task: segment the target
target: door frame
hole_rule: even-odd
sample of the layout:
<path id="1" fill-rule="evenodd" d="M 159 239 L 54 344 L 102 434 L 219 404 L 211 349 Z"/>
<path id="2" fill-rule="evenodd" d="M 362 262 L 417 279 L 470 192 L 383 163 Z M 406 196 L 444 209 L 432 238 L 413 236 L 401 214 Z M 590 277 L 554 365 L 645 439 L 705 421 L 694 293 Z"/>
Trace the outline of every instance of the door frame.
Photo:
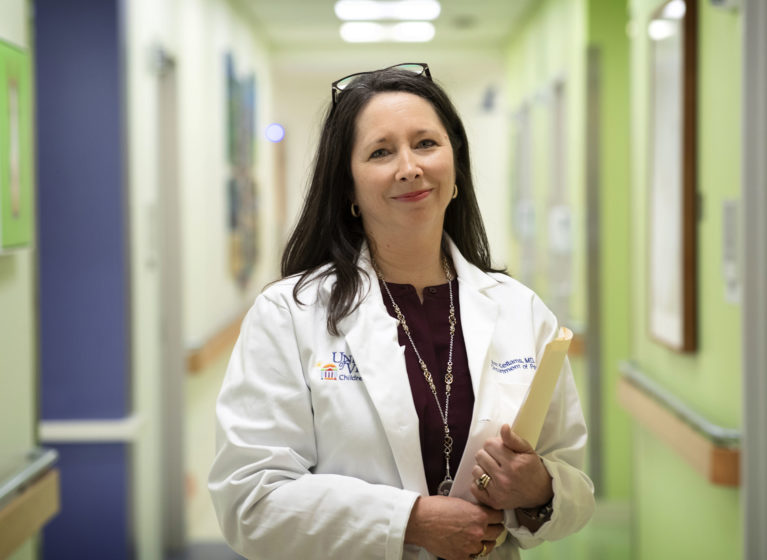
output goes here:
<path id="1" fill-rule="evenodd" d="M 154 70 L 157 77 L 157 95 L 158 197 L 160 224 L 158 224 L 161 309 L 160 313 L 162 342 L 161 347 L 161 372 L 160 389 L 162 402 L 160 415 L 161 421 L 162 546 L 165 554 L 183 551 L 186 544 L 185 493 L 185 462 L 184 405 L 185 371 L 183 332 L 182 267 L 182 250 L 180 209 L 178 112 L 179 108 L 178 76 L 175 57 L 158 44 L 153 51 Z"/>
<path id="2" fill-rule="evenodd" d="M 743 429 L 741 475 L 741 499 L 744 529 L 743 534 L 744 560 L 754 560 L 767 558 L 767 483 L 764 474 L 767 470 L 767 409 L 763 406 L 767 399 L 767 317 L 767 199 L 767 165 L 763 156 L 767 151 L 767 23 L 767 4 L 762 0 L 742 0 L 743 49 L 742 86 L 742 188 L 743 221 L 742 226 L 743 254 L 748 256 L 743 259 L 742 349 L 743 365 Z"/>

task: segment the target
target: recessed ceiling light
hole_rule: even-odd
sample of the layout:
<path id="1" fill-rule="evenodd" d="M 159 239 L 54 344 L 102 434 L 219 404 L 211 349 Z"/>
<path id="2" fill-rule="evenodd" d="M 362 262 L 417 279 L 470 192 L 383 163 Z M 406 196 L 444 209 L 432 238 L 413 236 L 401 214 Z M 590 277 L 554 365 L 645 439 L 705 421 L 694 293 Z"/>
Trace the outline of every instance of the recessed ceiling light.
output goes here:
<path id="1" fill-rule="evenodd" d="M 664 7 L 662 14 L 662 17 L 668 19 L 682 19 L 686 12 L 686 5 L 684 0 L 673 0 Z"/>
<path id="2" fill-rule="evenodd" d="M 385 40 L 386 33 L 383 25 L 371 22 L 348 22 L 341 25 L 340 34 L 344 41 L 353 43 L 362 42 L 380 42 Z"/>
<path id="3" fill-rule="evenodd" d="M 340 32 L 343 41 L 358 43 L 367 42 L 382 42 L 386 41 L 403 42 L 426 42 L 432 40 L 435 34 L 434 26 L 428 22 L 404 22 L 396 24 L 383 24 L 372 22 L 347 22 L 341 25 Z"/>
<path id="4" fill-rule="evenodd" d="M 651 39 L 655 41 L 662 41 L 675 35 L 678 31 L 678 23 L 669 20 L 657 19 L 651 21 L 648 26 L 648 34 Z"/>
<path id="5" fill-rule="evenodd" d="M 414 21 L 407 21 L 391 26 L 391 35 L 394 41 L 403 42 L 427 42 L 433 39 L 435 32 L 434 26 L 430 22 Z"/>
<path id="6" fill-rule="evenodd" d="M 436 19 L 441 11 L 440 3 L 436 0 L 338 0 L 335 4 L 334 9 L 338 18 L 345 21 L 407 20 L 428 21 Z"/>

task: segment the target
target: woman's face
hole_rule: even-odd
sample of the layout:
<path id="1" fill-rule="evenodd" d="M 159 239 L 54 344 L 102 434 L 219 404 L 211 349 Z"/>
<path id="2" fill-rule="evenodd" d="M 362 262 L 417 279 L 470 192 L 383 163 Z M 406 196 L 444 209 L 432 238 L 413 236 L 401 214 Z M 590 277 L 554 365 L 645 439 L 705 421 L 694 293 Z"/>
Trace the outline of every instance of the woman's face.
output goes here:
<path id="1" fill-rule="evenodd" d="M 375 95 L 358 115 L 351 157 L 351 169 L 354 182 L 354 202 L 359 205 L 365 231 L 374 240 L 381 241 L 388 235 L 417 235 L 421 233 L 435 233 L 441 235 L 445 211 L 452 197 L 455 181 L 453 152 L 447 132 L 430 103 L 417 95 L 403 92 L 387 92 Z"/>

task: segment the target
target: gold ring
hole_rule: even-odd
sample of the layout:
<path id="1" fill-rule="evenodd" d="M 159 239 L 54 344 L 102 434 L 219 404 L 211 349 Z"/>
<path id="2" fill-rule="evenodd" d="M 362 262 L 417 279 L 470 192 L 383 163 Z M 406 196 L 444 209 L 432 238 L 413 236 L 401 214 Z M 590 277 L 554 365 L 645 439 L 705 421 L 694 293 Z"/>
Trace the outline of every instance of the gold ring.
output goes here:
<path id="1" fill-rule="evenodd" d="M 475 483 L 479 489 L 484 490 L 486 489 L 491 480 L 491 478 L 487 473 L 483 473 L 479 478 L 475 480 Z"/>
<path id="2" fill-rule="evenodd" d="M 471 555 L 472 560 L 473 559 L 485 557 L 487 556 L 487 546 L 483 541 L 483 547 L 481 551 L 476 554 Z"/>

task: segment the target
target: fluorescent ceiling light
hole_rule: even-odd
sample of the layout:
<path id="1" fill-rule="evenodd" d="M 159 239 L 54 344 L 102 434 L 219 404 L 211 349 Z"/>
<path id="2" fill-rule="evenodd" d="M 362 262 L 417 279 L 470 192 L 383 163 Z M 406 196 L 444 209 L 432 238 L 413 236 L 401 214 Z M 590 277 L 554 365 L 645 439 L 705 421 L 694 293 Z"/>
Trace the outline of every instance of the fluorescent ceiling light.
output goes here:
<path id="1" fill-rule="evenodd" d="M 657 19 L 651 21 L 648 26 L 648 34 L 651 39 L 655 41 L 661 41 L 671 37 L 676 34 L 678 27 L 678 23 L 667 20 Z"/>
<path id="2" fill-rule="evenodd" d="M 683 18 L 686 12 L 686 4 L 684 0 L 673 0 L 664 7 L 662 13 L 662 17 L 668 19 L 673 19 L 678 20 Z"/>
<path id="3" fill-rule="evenodd" d="M 396 24 L 391 27 L 391 35 L 394 41 L 403 42 L 427 42 L 433 39 L 435 32 L 434 26 L 430 22 L 411 21 Z"/>
<path id="4" fill-rule="evenodd" d="M 406 22 L 390 25 L 371 22 L 348 22 L 341 25 L 340 32 L 343 41 L 356 43 L 365 42 L 382 42 L 386 41 L 405 42 L 426 42 L 432 40 L 435 34 L 434 26 L 428 22 Z"/>
<path id="5" fill-rule="evenodd" d="M 440 3 L 436 0 L 338 0 L 335 4 L 334 9 L 338 18 L 345 21 L 406 20 L 428 21 L 436 19 L 441 11 Z"/>
<path id="6" fill-rule="evenodd" d="M 383 25 L 371 22 L 356 22 L 352 23 L 345 23 L 341 25 L 340 34 L 344 41 L 353 43 L 364 42 L 380 42 L 385 40 L 386 33 Z"/>

